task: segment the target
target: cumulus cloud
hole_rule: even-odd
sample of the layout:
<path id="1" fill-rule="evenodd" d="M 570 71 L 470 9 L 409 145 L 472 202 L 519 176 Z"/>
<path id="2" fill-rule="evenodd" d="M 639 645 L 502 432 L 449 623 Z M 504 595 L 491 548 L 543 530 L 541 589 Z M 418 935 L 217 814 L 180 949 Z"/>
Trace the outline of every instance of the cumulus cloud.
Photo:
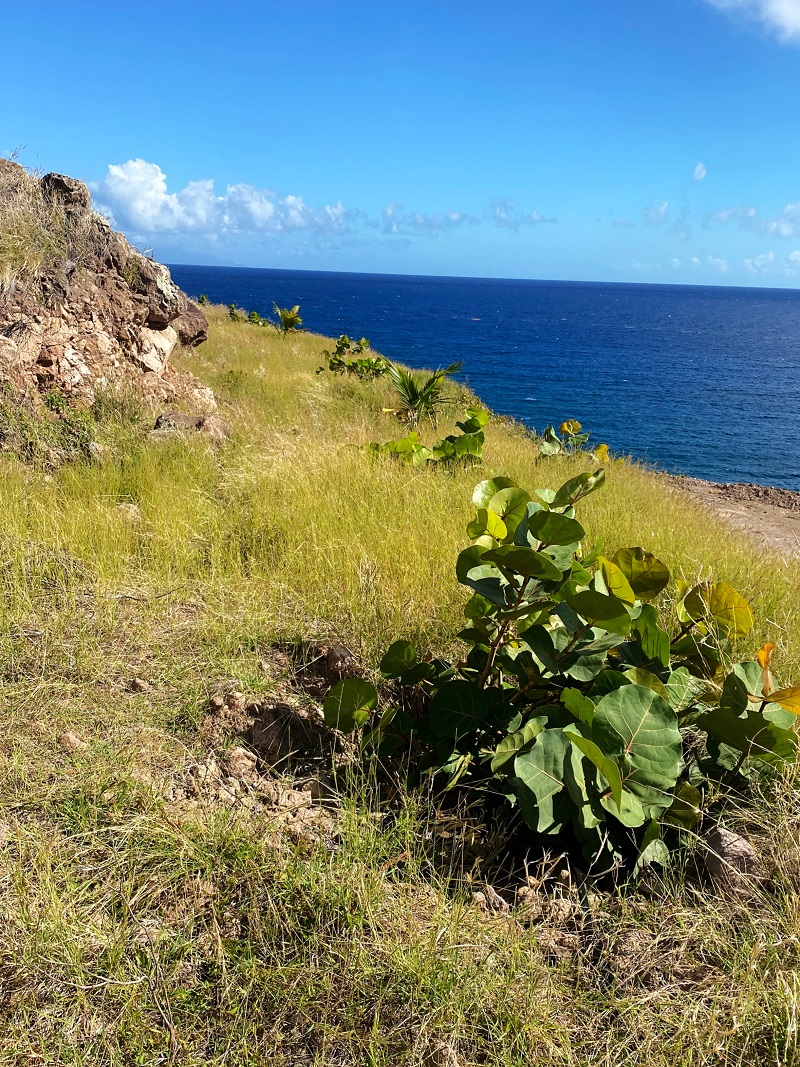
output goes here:
<path id="1" fill-rule="evenodd" d="M 341 201 L 317 211 L 297 195 L 280 196 L 273 191 L 242 183 L 228 186 L 223 194 L 217 194 L 212 180 L 206 179 L 190 182 L 178 192 L 169 192 L 166 175 L 157 164 L 133 158 L 122 164 L 110 165 L 103 180 L 92 185 L 93 198 L 97 207 L 108 212 L 120 227 L 139 233 L 150 234 L 161 233 L 168 234 L 189 233 L 218 234 L 277 233 L 300 230 L 327 232 L 346 230 L 348 214 Z"/>
<path id="2" fill-rule="evenodd" d="M 773 252 L 767 252 L 751 258 L 746 258 L 743 262 L 744 269 L 754 274 L 764 274 L 770 271 L 774 263 L 775 257 Z"/>
<path id="3" fill-rule="evenodd" d="M 649 207 L 643 208 L 641 214 L 642 222 L 648 225 L 656 226 L 661 224 L 668 220 L 669 216 L 669 200 L 653 202 Z"/>
<path id="4" fill-rule="evenodd" d="M 783 41 L 800 40 L 800 0 L 706 0 L 706 2 L 721 10 L 736 14 L 740 14 L 759 21 L 778 34 Z"/>
<path id="5" fill-rule="evenodd" d="M 516 232 L 522 227 L 556 222 L 556 219 L 544 217 L 536 209 L 526 213 L 517 211 L 515 200 L 510 197 L 492 200 L 487 209 L 487 217 L 496 226 L 509 229 Z"/>
<path id="6" fill-rule="evenodd" d="M 701 160 L 695 167 L 693 173 L 693 180 L 698 182 L 704 180 L 707 175 L 707 167 Z"/>
<path id="7" fill-rule="evenodd" d="M 475 225 L 479 224 L 479 219 L 459 210 L 451 209 L 439 214 L 428 214 L 417 212 L 405 212 L 402 204 L 391 202 L 383 208 L 381 226 L 384 233 L 397 234 L 424 234 L 434 236 L 456 228 L 464 224 Z"/>

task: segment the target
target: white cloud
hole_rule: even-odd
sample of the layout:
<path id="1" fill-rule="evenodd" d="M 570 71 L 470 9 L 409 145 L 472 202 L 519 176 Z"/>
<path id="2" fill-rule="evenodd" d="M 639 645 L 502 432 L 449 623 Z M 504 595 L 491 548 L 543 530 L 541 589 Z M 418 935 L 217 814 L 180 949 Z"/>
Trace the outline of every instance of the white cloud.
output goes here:
<path id="1" fill-rule="evenodd" d="M 706 165 L 702 162 L 698 162 L 693 172 L 693 180 L 698 182 L 704 180 L 708 173 Z"/>
<path id="2" fill-rule="evenodd" d="M 648 207 L 642 209 L 641 217 L 643 222 L 648 225 L 659 225 L 664 222 L 669 218 L 669 201 L 655 202 Z"/>
<path id="3" fill-rule="evenodd" d="M 422 233 L 434 236 L 464 224 L 475 225 L 479 224 L 479 219 L 459 210 L 451 209 L 439 214 L 428 214 L 417 212 L 406 213 L 400 203 L 392 202 L 383 207 L 381 229 L 386 233 L 397 234 Z"/>
<path id="4" fill-rule="evenodd" d="M 746 258 L 743 262 L 743 268 L 754 274 L 765 274 L 769 272 L 772 267 L 775 258 L 773 252 L 767 252 L 751 258 Z"/>
<path id="5" fill-rule="evenodd" d="M 782 40 L 800 39 L 800 0 L 706 0 L 713 6 L 721 10 L 740 14 L 760 21 L 770 29 L 778 33 Z"/>
<path id="6" fill-rule="evenodd" d="M 556 219 L 542 216 L 538 211 L 534 210 L 527 213 L 518 212 L 513 197 L 494 199 L 489 205 L 487 211 L 488 218 L 497 226 L 517 231 L 523 226 L 528 226 L 556 222 Z"/>
<path id="7" fill-rule="evenodd" d="M 99 209 L 108 211 L 118 226 L 142 234 L 194 232 L 208 234 L 231 233 L 242 234 L 258 232 L 275 234 L 287 231 L 312 230 L 321 232 L 342 231 L 346 229 L 348 214 L 341 201 L 317 211 L 306 204 L 301 196 L 291 195 L 281 197 L 273 191 L 246 184 L 229 185 L 223 194 L 216 194 L 213 181 L 209 179 L 190 182 L 179 192 L 169 192 L 166 175 L 157 164 L 136 158 L 120 165 L 109 165 L 105 178 L 92 186 L 94 201 Z"/>
<path id="8" fill-rule="evenodd" d="M 712 213 L 706 217 L 706 222 L 724 224 L 731 221 L 738 221 L 741 228 L 757 230 L 779 238 L 791 239 L 800 236 L 800 201 L 789 203 L 773 218 L 763 216 L 755 207 L 726 209 Z"/>
<path id="9" fill-rule="evenodd" d="M 721 273 L 731 273 L 731 267 L 728 261 L 723 258 L 709 255 L 703 258 L 696 256 L 692 256 L 689 260 L 684 261 L 676 257 L 672 258 L 670 262 L 670 266 L 676 269 L 683 269 L 688 267 L 693 269 L 697 269 L 706 266 L 715 269 Z"/>

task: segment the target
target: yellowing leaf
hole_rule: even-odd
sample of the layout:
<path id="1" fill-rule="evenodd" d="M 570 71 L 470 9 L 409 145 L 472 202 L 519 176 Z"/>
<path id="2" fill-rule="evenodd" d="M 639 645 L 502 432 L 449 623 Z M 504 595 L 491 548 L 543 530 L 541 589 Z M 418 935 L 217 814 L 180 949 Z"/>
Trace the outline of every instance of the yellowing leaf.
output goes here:
<path id="1" fill-rule="evenodd" d="M 602 443 L 595 447 L 594 451 L 597 461 L 604 463 L 609 462 L 610 456 L 608 444 Z"/>
<path id="2" fill-rule="evenodd" d="M 785 709 L 800 717 L 800 685 L 783 689 L 769 695 L 769 700 L 778 704 Z"/>
<path id="3" fill-rule="evenodd" d="M 769 667 L 772 652 L 776 646 L 772 643 L 766 642 L 757 653 L 757 661 L 762 670 L 762 692 L 765 697 L 770 693 L 774 685 Z"/>
<path id="4" fill-rule="evenodd" d="M 565 420 L 560 426 L 559 431 L 562 435 L 564 434 L 573 435 L 578 433 L 582 429 L 582 424 L 577 420 L 571 419 L 569 420 Z"/>
<path id="5" fill-rule="evenodd" d="M 772 643 L 767 642 L 759 650 L 756 657 L 758 662 L 762 669 L 769 666 L 772 652 L 776 646 Z"/>

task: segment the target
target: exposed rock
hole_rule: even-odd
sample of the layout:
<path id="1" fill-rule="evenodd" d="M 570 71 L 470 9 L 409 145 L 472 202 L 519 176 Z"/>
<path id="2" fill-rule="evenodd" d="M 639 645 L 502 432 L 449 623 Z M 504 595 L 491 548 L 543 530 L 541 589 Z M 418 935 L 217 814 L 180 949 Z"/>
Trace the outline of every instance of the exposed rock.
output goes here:
<path id="1" fill-rule="evenodd" d="M 187 346 L 196 347 L 207 339 L 207 321 L 197 305 L 189 302 L 185 310 L 172 321 L 171 325 L 177 332 L 180 343 Z"/>
<path id="2" fill-rule="evenodd" d="M 86 185 L 78 180 L 58 173 L 48 173 L 41 180 L 41 188 L 44 195 L 51 200 L 56 200 L 69 210 L 78 211 L 84 211 L 89 208 L 91 199 L 89 191 Z"/>
<path id="3" fill-rule="evenodd" d="M 171 411 L 159 415 L 155 423 L 154 432 L 160 435 L 175 432 L 196 432 L 216 442 L 220 443 L 230 438 L 230 429 L 227 423 L 217 415 L 194 415 Z"/>
<path id="4" fill-rule="evenodd" d="M 65 750 L 73 752 L 80 752 L 88 749 L 88 744 L 75 734 L 70 731 L 59 736 L 58 742 Z"/>
<path id="5" fill-rule="evenodd" d="M 178 373 L 169 363 L 176 344 L 197 345 L 207 338 L 207 323 L 202 313 L 174 283 L 167 268 L 141 254 L 91 210 L 89 189 L 80 181 L 54 172 L 39 179 L 12 161 L 0 160 L 0 226 L 22 211 L 31 226 L 39 227 L 40 244 L 55 250 L 39 264 L 21 259 L 20 274 L 10 269 L 0 281 L 0 385 L 29 398 L 57 390 L 67 398 L 90 404 L 98 389 L 133 385 L 155 402 L 186 400 L 205 410 L 214 411 L 213 395 L 189 374 Z"/>
<path id="6" fill-rule="evenodd" d="M 116 510 L 129 521 L 134 524 L 140 524 L 142 521 L 142 514 L 140 509 L 136 504 L 128 502 L 123 502 L 116 505 Z"/>
<path id="7" fill-rule="evenodd" d="M 758 852 L 746 838 L 721 826 L 715 826 L 706 837 L 708 849 L 705 855 L 706 868 L 715 881 L 742 886 L 766 878 L 766 870 L 764 862 Z"/>
<path id="8" fill-rule="evenodd" d="M 349 649 L 342 645 L 334 643 L 328 650 L 326 657 L 326 664 L 329 675 L 335 678 L 341 679 L 353 673 L 357 666 L 357 661 Z"/>
<path id="9" fill-rule="evenodd" d="M 128 691 L 135 693 L 145 693 L 150 691 L 152 687 L 146 680 L 137 677 L 130 680 L 128 687 Z"/>

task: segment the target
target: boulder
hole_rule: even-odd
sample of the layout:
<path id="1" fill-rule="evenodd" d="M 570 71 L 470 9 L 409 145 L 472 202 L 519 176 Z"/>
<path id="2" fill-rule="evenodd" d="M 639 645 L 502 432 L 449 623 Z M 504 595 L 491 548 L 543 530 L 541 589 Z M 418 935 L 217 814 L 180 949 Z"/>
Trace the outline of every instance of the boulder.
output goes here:
<path id="1" fill-rule="evenodd" d="M 172 328 L 176 330 L 180 344 L 191 347 L 196 347 L 206 341 L 208 336 L 208 325 L 205 317 L 196 304 L 189 302 L 187 308 L 171 322 Z"/>
<path id="2" fill-rule="evenodd" d="M 65 208 L 71 211 L 86 211 L 89 207 L 91 199 L 88 188 L 83 182 L 65 175 L 56 173 L 48 173 L 41 178 L 41 186 L 42 192 L 47 199 L 61 203 Z"/>

